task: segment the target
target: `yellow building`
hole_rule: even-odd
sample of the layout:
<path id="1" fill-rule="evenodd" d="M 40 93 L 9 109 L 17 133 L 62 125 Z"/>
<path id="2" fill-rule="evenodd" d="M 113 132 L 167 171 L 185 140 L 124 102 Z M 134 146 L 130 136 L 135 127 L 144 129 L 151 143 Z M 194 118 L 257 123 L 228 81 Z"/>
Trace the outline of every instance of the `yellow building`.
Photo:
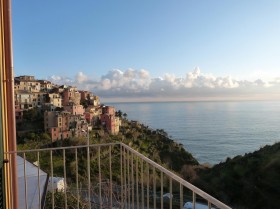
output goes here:
<path id="1" fill-rule="evenodd" d="M 41 85 L 39 81 L 35 80 L 35 77 L 33 76 L 19 76 L 14 78 L 14 87 L 15 91 L 20 90 L 22 90 L 32 92 L 40 92 L 41 88 Z"/>

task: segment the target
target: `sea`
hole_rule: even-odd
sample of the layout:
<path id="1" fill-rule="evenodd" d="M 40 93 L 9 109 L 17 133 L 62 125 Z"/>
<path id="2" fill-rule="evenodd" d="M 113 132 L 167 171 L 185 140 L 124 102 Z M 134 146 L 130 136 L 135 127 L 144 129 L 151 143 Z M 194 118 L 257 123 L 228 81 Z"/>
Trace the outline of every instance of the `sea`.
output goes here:
<path id="1" fill-rule="evenodd" d="M 209 102 L 202 101 L 200 102 L 151 102 L 129 103 L 109 103 L 106 105 L 111 105 L 127 114 L 127 118 L 131 120 L 136 120 L 148 126 L 153 129 L 164 129 L 173 140 L 179 143 L 183 144 L 184 148 L 189 152 L 201 163 L 208 163 L 212 165 L 225 161 L 228 157 L 233 158 L 234 156 L 241 155 L 255 151 L 266 145 L 271 145 L 280 141 L 280 101 L 228 101 L 224 102 L 218 101 Z"/>

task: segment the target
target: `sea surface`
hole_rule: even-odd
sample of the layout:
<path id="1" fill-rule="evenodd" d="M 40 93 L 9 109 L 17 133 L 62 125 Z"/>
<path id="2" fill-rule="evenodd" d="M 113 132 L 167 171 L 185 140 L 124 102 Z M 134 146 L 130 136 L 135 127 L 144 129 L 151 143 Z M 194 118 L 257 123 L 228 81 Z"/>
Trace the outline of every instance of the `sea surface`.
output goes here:
<path id="1" fill-rule="evenodd" d="M 232 157 L 255 151 L 268 144 L 270 145 L 280 141 L 280 101 L 249 101 L 235 102 L 232 101 L 228 102 L 187 102 L 133 103 L 111 103 L 107 105 L 113 105 L 116 109 L 128 114 L 127 119 L 136 120 L 154 129 L 164 129 L 174 141 L 183 144 L 185 149 L 191 153 L 201 163 L 209 163 L 213 165 L 226 160 L 227 157 Z"/>

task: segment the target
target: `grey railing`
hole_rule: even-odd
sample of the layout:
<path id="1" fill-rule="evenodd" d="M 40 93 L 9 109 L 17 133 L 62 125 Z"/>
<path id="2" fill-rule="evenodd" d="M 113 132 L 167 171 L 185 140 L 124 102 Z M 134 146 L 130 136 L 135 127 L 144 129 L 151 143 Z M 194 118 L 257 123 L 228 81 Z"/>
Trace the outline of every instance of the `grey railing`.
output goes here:
<path id="1" fill-rule="evenodd" d="M 138 208 L 146 209 L 153 208 L 182 208 L 186 209 L 191 208 L 214 208 L 229 209 L 230 207 L 224 204 L 183 179 L 177 175 L 126 145 L 122 143 L 109 143 L 107 144 L 97 144 L 91 145 L 28 150 L 15 152 L 5 153 L 5 157 L 8 159 L 13 155 L 21 156 L 21 168 L 22 188 L 19 188 L 19 208 L 27 209 L 32 208 L 76 208 L 80 209 L 89 208 L 124 208 L 122 209 Z M 55 181 L 55 177 L 59 177 L 61 186 L 60 189 Z"/>

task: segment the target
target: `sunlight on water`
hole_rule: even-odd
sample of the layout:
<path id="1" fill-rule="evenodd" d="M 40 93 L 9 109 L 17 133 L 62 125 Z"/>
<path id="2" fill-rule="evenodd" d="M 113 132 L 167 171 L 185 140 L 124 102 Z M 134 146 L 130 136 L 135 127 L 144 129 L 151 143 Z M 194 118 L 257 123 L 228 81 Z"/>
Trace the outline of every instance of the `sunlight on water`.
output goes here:
<path id="1" fill-rule="evenodd" d="M 271 144 L 280 141 L 280 133 L 279 129 L 280 119 L 280 102 L 250 102 L 176 102 L 154 103 L 110 103 L 117 108 L 128 114 L 128 119 L 137 120 L 154 129 L 164 129 L 176 141 L 183 144 L 186 150 L 190 152 L 202 163 L 207 162 L 213 164 L 223 161 L 228 157 L 239 155 L 254 151 L 267 144 Z"/>

